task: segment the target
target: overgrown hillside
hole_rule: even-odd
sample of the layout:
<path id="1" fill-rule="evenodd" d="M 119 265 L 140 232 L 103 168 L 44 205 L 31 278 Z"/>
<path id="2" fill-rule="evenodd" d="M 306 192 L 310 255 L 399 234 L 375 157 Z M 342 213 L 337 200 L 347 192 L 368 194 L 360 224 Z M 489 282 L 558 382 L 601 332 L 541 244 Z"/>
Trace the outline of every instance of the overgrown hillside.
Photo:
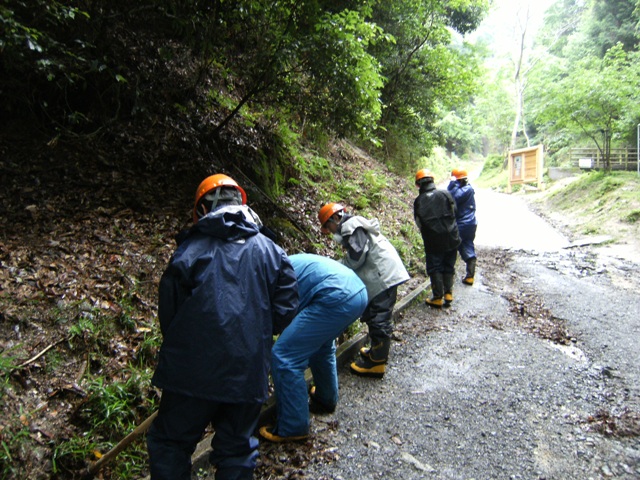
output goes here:
<path id="1" fill-rule="evenodd" d="M 314 69 L 322 65 L 306 58 L 323 45 L 329 49 L 324 63 L 334 69 L 336 55 L 361 55 L 364 47 L 359 41 L 347 45 L 339 35 L 354 35 L 337 26 L 330 44 L 315 45 L 307 30 L 327 41 L 329 33 L 315 29 L 316 23 L 329 29 L 334 23 L 315 4 L 296 18 L 296 34 L 279 29 L 293 5 L 281 4 L 279 9 L 253 2 L 217 2 L 218 10 L 211 11 L 207 2 L 183 2 L 181 11 L 173 2 L 144 2 L 132 9 L 130 2 L 83 5 L 87 10 L 39 0 L 30 6 L 20 2 L 5 3 L 0 10 L 4 22 L 1 91 L 8 100 L 0 109 L 0 208 L 0 411 L 0 478 L 74 478 L 156 410 L 159 394 L 149 384 L 161 338 L 156 320 L 156 285 L 174 247 L 174 235 L 190 223 L 194 189 L 205 176 L 219 171 L 231 175 L 247 190 L 250 204 L 289 253 L 304 251 L 333 256 L 338 252 L 331 240 L 320 236 L 316 212 L 325 201 L 343 201 L 353 211 L 378 218 L 415 278 L 404 289 L 422 281 L 422 246 L 410 212 L 415 191 L 410 178 L 399 176 L 346 141 L 332 140 L 327 125 L 360 128 L 372 118 L 366 108 L 377 91 L 372 85 L 359 105 L 349 96 L 340 99 L 334 92 L 361 94 L 361 72 L 346 60 L 344 75 L 313 76 L 288 69 L 293 64 Z M 134 478 L 146 473 L 146 447 L 138 440 L 105 469 L 102 478 Z M 278 48 L 292 42 L 287 63 Z"/>

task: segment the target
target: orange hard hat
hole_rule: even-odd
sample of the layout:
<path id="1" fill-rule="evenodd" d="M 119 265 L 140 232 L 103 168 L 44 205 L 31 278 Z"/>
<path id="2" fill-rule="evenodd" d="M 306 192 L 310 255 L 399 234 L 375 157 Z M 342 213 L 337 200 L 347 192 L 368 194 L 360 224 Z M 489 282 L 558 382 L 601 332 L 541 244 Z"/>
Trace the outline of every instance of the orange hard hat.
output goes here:
<path id="1" fill-rule="evenodd" d="M 345 211 L 345 207 L 338 203 L 327 203 L 319 210 L 318 217 L 321 227 L 322 233 L 330 233 L 324 226 L 331 216 L 340 211 Z"/>
<path id="2" fill-rule="evenodd" d="M 467 172 L 466 170 L 458 169 L 454 169 L 452 172 L 452 176 L 453 176 L 458 180 L 467 178 Z"/>
<path id="3" fill-rule="evenodd" d="M 246 204 L 247 198 L 245 191 L 237 184 L 237 182 L 228 176 L 223 174 L 215 174 L 206 178 L 201 182 L 196 191 L 193 214 L 194 222 L 198 221 L 196 209 L 201 199 L 208 193 L 220 187 L 232 187 L 238 190 L 242 197 L 242 205 Z"/>
<path id="4" fill-rule="evenodd" d="M 417 183 L 424 178 L 429 178 L 434 179 L 434 175 L 433 174 L 430 170 L 426 169 L 420 169 L 416 174 L 415 178 L 415 182 Z"/>

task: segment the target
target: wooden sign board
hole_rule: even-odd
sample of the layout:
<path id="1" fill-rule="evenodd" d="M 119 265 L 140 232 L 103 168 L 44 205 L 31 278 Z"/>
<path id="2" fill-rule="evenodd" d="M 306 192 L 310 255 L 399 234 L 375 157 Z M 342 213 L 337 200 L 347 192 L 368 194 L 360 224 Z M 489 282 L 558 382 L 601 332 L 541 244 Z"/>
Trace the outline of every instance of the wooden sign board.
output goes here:
<path id="1" fill-rule="evenodd" d="M 509 151 L 508 170 L 508 185 L 507 192 L 511 193 L 512 189 L 512 185 L 517 184 L 536 183 L 539 189 L 544 189 L 543 178 L 543 144 L 538 146 Z"/>

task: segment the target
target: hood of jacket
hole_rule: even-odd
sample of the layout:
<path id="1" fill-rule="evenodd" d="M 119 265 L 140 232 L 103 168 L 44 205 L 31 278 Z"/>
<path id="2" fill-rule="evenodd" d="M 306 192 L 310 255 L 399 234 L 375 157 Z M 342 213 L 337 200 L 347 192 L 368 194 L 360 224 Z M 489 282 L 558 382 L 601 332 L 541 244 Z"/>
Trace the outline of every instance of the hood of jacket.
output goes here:
<path id="1" fill-rule="evenodd" d="M 368 233 L 374 236 L 380 235 L 380 224 L 377 218 L 370 219 L 360 216 L 355 216 L 345 215 L 341 221 L 339 231 L 342 236 L 347 236 L 352 235 L 357 228 L 363 228 Z"/>
<path id="2" fill-rule="evenodd" d="M 436 190 L 437 188 L 434 182 L 427 182 L 422 184 L 421 183 L 419 190 L 419 194 L 421 194 L 427 192 Z"/>
<path id="3" fill-rule="evenodd" d="M 238 206 L 234 205 L 221 207 L 204 216 L 185 233 L 178 236 L 177 241 L 179 245 L 185 240 L 191 236 L 199 233 L 228 241 L 235 241 L 255 235 L 260 232 L 261 222 L 258 216 L 246 205 Z"/>

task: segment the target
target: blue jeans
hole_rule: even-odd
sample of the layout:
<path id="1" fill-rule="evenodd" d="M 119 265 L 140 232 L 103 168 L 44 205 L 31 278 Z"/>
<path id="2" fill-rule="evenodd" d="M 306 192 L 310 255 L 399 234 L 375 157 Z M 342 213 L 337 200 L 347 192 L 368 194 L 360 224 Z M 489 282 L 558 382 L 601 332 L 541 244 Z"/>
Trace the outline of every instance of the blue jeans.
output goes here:
<path id="1" fill-rule="evenodd" d="M 367 290 L 363 289 L 346 301 L 332 302 L 330 298 L 321 298 L 315 301 L 299 312 L 292 322 L 279 337 L 272 350 L 272 368 L 271 372 L 275 388 L 277 419 L 275 433 L 281 436 L 299 436 L 309 434 L 309 415 L 307 386 L 304 376 L 305 368 L 310 367 L 316 388 L 316 399 L 325 406 L 335 406 L 338 401 L 338 382 L 335 352 L 335 339 L 362 314 L 367 304 Z"/>
<path id="2" fill-rule="evenodd" d="M 191 457 L 207 425 L 211 423 L 215 431 L 211 444 L 213 450 L 209 457 L 210 463 L 217 467 L 215 480 L 227 480 L 252 479 L 258 455 L 258 440 L 252 435 L 257 425 L 262 403 L 234 404 L 219 403 L 187 396 L 164 390 L 161 399 L 158 416 L 152 424 L 147 435 L 151 480 L 191 480 Z"/>

